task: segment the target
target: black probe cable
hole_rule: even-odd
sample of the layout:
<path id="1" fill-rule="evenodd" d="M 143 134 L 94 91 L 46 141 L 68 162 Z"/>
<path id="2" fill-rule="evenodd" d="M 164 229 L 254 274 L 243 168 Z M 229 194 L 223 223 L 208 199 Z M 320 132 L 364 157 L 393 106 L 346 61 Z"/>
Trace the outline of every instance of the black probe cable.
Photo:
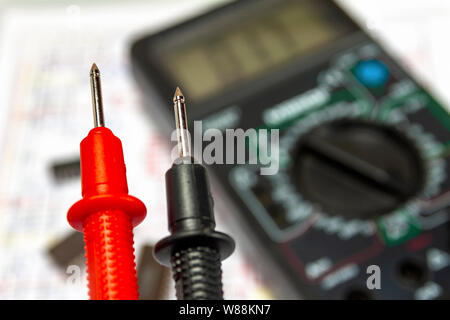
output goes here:
<path id="1" fill-rule="evenodd" d="M 165 175 L 169 230 L 171 235 L 159 241 L 155 247 L 155 256 L 159 263 L 166 266 L 171 266 L 178 300 L 223 300 L 221 261 L 231 255 L 235 247 L 235 243 L 231 237 L 215 230 L 215 223 L 212 198 L 206 170 L 202 165 L 195 163 L 191 155 L 190 138 L 188 131 L 184 97 L 179 88 L 177 88 L 173 99 L 178 139 L 179 156 Z"/>

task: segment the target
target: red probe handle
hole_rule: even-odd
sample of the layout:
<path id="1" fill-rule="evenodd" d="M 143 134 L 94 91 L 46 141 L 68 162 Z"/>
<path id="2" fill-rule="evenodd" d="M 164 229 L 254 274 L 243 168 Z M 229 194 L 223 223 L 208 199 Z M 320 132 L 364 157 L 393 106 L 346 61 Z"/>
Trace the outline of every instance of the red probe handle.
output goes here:
<path id="1" fill-rule="evenodd" d="M 121 142 L 110 130 L 104 127 L 96 127 L 90 131 L 88 135 L 80 144 L 80 152 L 82 191 L 83 198 L 72 206 L 69 210 L 67 218 L 71 226 L 80 231 L 84 232 L 89 288 L 90 299 L 138 299 L 138 290 L 133 243 L 133 234 L 132 229 L 144 219 L 146 214 L 146 207 L 139 199 L 128 195 L 126 172 Z"/>

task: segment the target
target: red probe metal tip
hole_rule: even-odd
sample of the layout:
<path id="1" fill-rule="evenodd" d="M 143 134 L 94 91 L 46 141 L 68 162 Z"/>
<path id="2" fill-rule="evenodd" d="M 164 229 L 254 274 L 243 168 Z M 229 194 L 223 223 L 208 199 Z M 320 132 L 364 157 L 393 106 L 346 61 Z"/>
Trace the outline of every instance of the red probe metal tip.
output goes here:
<path id="1" fill-rule="evenodd" d="M 108 128 L 104 127 L 104 122 L 99 70 L 94 63 L 90 73 L 95 128 L 90 131 L 87 137 L 83 139 L 80 145 L 81 178 L 82 186 L 82 199 L 74 204 L 69 210 L 67 217 L 69 224 L 75 229 L 84 233 L 88 275 L 89 294 L 91 299 L 138 299 L 138 291 L 133 243 L 133 234 L 132 229 L 144 219 L 146 214 L 146 207 L 140 200 L 128 194 L 128 189 L 121 141 Z"/>
<path id="2" fill-rule="evenodd" d="M 104 127 L 105 125 L 104 121 L 102 96 L 100 76 L 100 72 L 96 64 L 94 62 L 90 71 L 91 92 L 92 98 L 92 102 L 94 121 L 94 127 L 100 127 L 98 126 Z"/>

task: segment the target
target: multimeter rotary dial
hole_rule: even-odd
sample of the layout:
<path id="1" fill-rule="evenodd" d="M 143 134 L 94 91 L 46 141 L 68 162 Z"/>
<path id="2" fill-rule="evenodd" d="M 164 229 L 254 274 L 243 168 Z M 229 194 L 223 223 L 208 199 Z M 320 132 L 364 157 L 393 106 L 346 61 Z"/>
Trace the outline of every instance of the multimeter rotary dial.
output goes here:
<path id="1" fill-rule="evenodd" d="M 348 219 L 372 219 L 392 211 L 399 207 L 419 193 L 423 187 L 425 178 L 425 170 L 421 155 L 412 140 L 394 126 L 381 124 L 359 119 L 340 119 L 324 123 L 312 129 L 299 140 L 298 146 L 294 149 L 292 175 L 293 183 L 305 199 L 320 206 L 324 211 L 332 215 L 339 215 Z"/>

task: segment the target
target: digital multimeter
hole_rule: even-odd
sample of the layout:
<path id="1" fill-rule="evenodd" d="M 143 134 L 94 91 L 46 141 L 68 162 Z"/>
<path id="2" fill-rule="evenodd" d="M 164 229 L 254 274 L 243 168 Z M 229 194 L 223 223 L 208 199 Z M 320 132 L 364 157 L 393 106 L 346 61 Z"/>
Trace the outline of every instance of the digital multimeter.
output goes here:
<path id="1" fill-rule="evenodd" d="M 252 128 L 279 129 L 279 172 L 274 175 L 260 175 L 257 165 L 210 165 L 210 170 L 223 191 L 220 196 L 235 213 L 245 231 L 267 258 L 258 265 L 268 265 L 266 273 L 274 282 L 283 281 L 280 298 L 288 291 L 306 298 L 333 299 L 440 299 L 450 297 L 450 236 L 448 206 L 450 202 L 450 117 L 441 105 L 331 0 L 246 0 L 231 3 L 183 23 L 137 41 L 132 48 L 133 67 L 139 83 L 152 100 L 152 105 L 164 119 L 157 121 L 166 132 L 173 130 L 172 110 L 168 106 L 175 87 L 179 85 L 187 97 L 189 121 L 202 120 L 204 128 Z"/>

